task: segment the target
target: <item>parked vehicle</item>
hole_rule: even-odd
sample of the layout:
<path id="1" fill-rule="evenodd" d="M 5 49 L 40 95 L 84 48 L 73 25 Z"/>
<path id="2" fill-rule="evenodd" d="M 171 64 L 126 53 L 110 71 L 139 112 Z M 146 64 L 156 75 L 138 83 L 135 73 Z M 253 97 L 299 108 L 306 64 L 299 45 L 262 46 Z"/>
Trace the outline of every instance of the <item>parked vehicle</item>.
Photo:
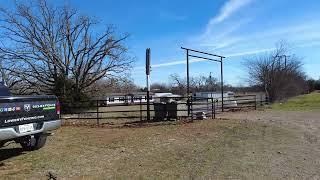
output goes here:
<path id="1" fill-rule="evenodd" d="M 7 142 L 12 141 L 20 144 L 24 150 L 36 150 L 41 148 L 45 145 L 47 137 L 50 131 L 57 129 L 61 126 L 60 113 L 60 107 L 59 102 L 56 96 L 11 96 L 11 95 L 7 87 L 0 83 L 0 147 L 4 146 Z"/>

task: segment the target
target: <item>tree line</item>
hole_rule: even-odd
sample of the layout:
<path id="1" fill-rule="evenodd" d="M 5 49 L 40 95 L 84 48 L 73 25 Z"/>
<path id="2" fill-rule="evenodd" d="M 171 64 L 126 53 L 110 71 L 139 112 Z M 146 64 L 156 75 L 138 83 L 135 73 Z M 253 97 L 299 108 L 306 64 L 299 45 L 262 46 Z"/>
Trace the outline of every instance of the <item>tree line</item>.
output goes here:
<path id="1" fill-rule="evenodd" d="M 268 53 L 255 57 L 247 58 L 245 64 L 247 71 L 249 75 L 250 83 L 254 85 L 260 86 L 260 89 L 264 91 L 269 98 L 270 102 L 285 100 L 290 97 L 302 94 L 311 92 L 317 88 L 319 88 L 312 84 L 319 81 L 307 79 L 308 78 L 303 70 L 302 58 L 301 58 L 290 52 L 290 46 L 285 41 L 281 41 L 276 44 L 276 49 Z"/>

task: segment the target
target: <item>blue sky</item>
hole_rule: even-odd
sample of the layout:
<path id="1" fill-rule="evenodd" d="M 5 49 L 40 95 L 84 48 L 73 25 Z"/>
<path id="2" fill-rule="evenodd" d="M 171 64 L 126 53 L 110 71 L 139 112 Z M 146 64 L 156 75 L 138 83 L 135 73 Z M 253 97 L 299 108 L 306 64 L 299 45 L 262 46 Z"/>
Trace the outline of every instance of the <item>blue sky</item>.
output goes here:
<path id="1" fill-rule="evenodd" d="M 185 52 L 179 48 L 182 46 L 205 51 L 226 56 L 224 74 L 226 83 L 234 85 L 247 85 L 247 76 L 243 63 L 247 57 L 269 52 L 279 40 L 287 40 L 291 45 L 291 52 L 303 58 L 304 70 L 309 77 L 318 79 L 320 75 L 320 0 L 301 1 L 287 0 L 208 0 L 196 1 L 174 0 L 138 0 L 134 1 L 124 0 L 90 0 L 71 0 L 66 1 L 82 13 L 94 16 L 105 24 L 114 24 L 120 32 L 132 34 L 127 42 L 130 49 L 130 54 L 137 58 L 131 75 L 135 82 L 141 86 L 145 85 L 145 72 L 144 68 L 146 48 L 151 48 L 152 60 L 151 82 L 167 82 L 170 74 L 176 73 L 182 76 L 186 75 Z M 211 71 L 215 77 L 219 79 L 219 64 L 204 61 L 192 63 L 190 69 L 191 75 L 208 75 Z M 63 0 L 53 1 L 53 3 L 64 3 Z"/>

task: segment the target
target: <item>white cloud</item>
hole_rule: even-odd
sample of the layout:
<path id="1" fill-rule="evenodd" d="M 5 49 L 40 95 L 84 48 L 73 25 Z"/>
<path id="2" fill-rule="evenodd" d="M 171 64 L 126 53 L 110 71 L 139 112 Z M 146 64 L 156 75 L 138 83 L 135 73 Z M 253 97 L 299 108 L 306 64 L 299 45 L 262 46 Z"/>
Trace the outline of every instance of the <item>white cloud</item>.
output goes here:
<path id="1" fill-rule="evenodd" d="M 230 0 L 226 2 L 220 10 L 219 14 L 213 18 L 209 21 L 209 25 L 211 25 L 219 23 L 223 21 L 240 9 L 245 6 L 251 3 L 254 0 Z"/>
<path id="2" fill-rule="evenodd" d="M 309 22 L 276 28 L 269 30 L 255 33 L 250 35 L 244 36 L 240 36 L 230 37 L 226 34 L 222 34 L 219 39 L 220 43 L 219 44 L 217 40 L 210 43 L 210 41 L 198 40 L 197 43 L 201 47 L 208 47 L 211 49 L 208 51 L 219 49 L 225 54 L 227 58 L 234 57 L 238 57 L 257 54 L 274 50 L 276 48 L 270 48 L 275 45 L 273 43 L 277 41 L 286 35 L 292 41 L 297 43 L 293 44 L 298 48 L 308 46 L 315 46 L 319 45 L 320 41 L 320 33 L 316 30 L 320 28 L 320 25 L 316 23 L 311 21 Z M 157 64 L 153 64 L 151 68 L 156 68 L 173 66 L 177 65 L 186 64 L 186 60 L 175 60 L 169 62 Z M 261 48 L 263 47 L 257 48 L 257 42 L 264 42 L 267 47 Z M 190 63 L 200 62 L 207 60 L 197 59 L 190 59 Z M 143 69 L 146 67 L 137 67 L 135 69 Z M 231 46 L 235 47 L 228 50 Z M 240 46 L 244 43 L 244 47 Z M 267 41 L 271 39 L 271 42 Z M 238 49 L 236 51 L 233 49 Z"/>
<path id="3" fill-rule="evenodd" d="M 210 31 L 204 33 L 200 35 L 190 38 L 188 42 L 187 46 L 192 46 L 196 45 L 198 46 L 194 48 L 200 49 L 204 49 L 203 48 L 207 50 L 214 51 L 221 49 L 227 48 L 232 45 L 235 44 L 240 41 L 245 37 L 241 36 L 236 36 L 232 35 L 233 33 L 254 19 L 250 18 L 242 18 L 241 20 L 234 22 L 229 23 L 218 27 L 214 28 L 214 32 Z"/>
<path id="4" fill-rule="evenodd" d="M 249 55 L 253 55 L 261 53 L 268 52 L 275 50 L 275 48 L 261 48 L 263 49 L 258 49 L 250 50 L 234 53 L 232 53 L 226 56 L 226 58 L 235 57 L 239 57 Z M 174 61 L 166 63 L 156 64 L 155 64 L 150 67 L 154 68 L 165 67 L 177 65 L 186 64 L 186 60 L 177 60 L 179 61 Z M 320 45 L 320 41 L 318 41 L 316 42 L 303 44 L 299 44 L 295 47 L 300 47 L 315 46 Z M 190 59 L 189 63 L 192 63 L 206 61 L 208 60 L 200 59 Z M 143 69 L 146 67 L 137 67 L 134 69 L 138 70 Z"/>
<path id="5" fill-rule="evenodd" d="M 230 46 L 231 45 L 236 43 L 243 39 L 242 37 L 233 37 L 229 38 L 215 40 L 202 42 L 198 45 L 204 47 L 208 47 L 212 50 L 222 49 Z"/>
<path id="6" fill-rule="evenodd" d="M 236 57 L 248 55 L 258 54 L 260 53 L 267 52 L 275 50 L 275 48 L 263 48 L 265 49 L 260 49 L 245 51 L 237 53 L 234 53 L 230 54 L 227 56 L 225 57 Z"/>
<path id="7" fill-rule="evenodd" d="M 231 34 L 243 25 L 251 21 L 251 18 L 243 18 L 236 22 L 229 28 L 218 29 L 218 31 L 214 33 L 210 33 L 205 36 L 197 36 L 196 38 L 190 39 L 190 46 L 199 49 L 206 48 L 209 52 L 211 51 L 219 49 L 219 53 L 224 54 L 227 58 L 258 54 L 261 53 L 273 51 L 274 42 L 276 42 L 282 39 L 287 39 L 294 43 L 295 47 L 299 48 L 307 46 L 318 46 L 320 43 L 320 32 L 317 30 L 320 28 L 320 24 L 316 21 L 299 22 L 295 22 L 295 24 L 285 24 L 280 27 L 264 28 L 262 30 L 250 32 L 243 34 L 237 34 L 233 35 Z M 253 1 L 254 0 L 229 0 L 223 7 L 220 14 L 209 21 L 212 22 L 220 22 L 245 5 Z M 186 60 L 180 60 L 175 60 L 165 63 L 153 64 L 152 68 L 170 67 L 171 66 L 186 64 Z M 201 59 L 190 59 L 190 63 L 205 61 Z M 143 69 L 146 67 L 136 67 L 136 69 Z M 194 46 L 195 43 L 199 46 Z"/>
<path id="8" fill-rule="evenodd" d="M 176 60 L 178 61 L 174 61 L 166 63 L 155 64 L 151 65 L 151 68 L 154 68 L 165 67 L 177 65 L 186 64 L 186 60 Z M 202 59 L 192 59 L 188 62 L 191 63 L 203 61 Z M 146 67 L 142 67 L 142 66 L 141 67 L 137 67 L 134 69 L 138 70 L 143 69 Z"/>
<path id="9" fill-rule="evenodd" d="M 231 54 L 225 57 L 235 57 L 248 55 L 257 54 L 259 53 L 271 51 L 275 49 L 276 48 L 265 48 L 267 49 L 262 49 L 252 50 L 236 53 Z M 179 61 L 174 61 L 166 63 L 156 64 L 151 65 L 151 68 L 154 68 L 165 67 L 177 65 L 186 64 L 186 60 L 177 60 Z M 191 59 L 190 58 L 189 63 L 192 63 L 206 61 L 208 60 L 200 59 Z M 135 70 L 140 70 L 146 68 L 141 66 L 142 67 L 136 67 Z"/>
<path id="10" fill-rule="evenodd" d="M 259 46 L 273 46 L 275 42 L 276 42 L 282 39 L 287 40 L 294 44 L 298 44 L 298 46 L 303 43 L 311 43 L 315 41 L 319 41 L 320 37 L 320 32 L 317 30 L 320 28 L 320 24 L 313 21 L 306 22 L 288 25 L 284 25 L 281 27 L 277 27 L 270 29 L 258 31 L 250 33 L 235 35 L 228 35 L 216 40 L 212 39 L 211 41 L 210 36 L 216 37 L 212 34 L 205 39 L 199 42 L 199 46 L 206 47 L 210 48 L 210 50 L 215 50 L 219 49 L 220 51 L 224 51 L 234 49 L 248 49 L 252 48 L 253 49 Z"/>
<path id="11" fill-rule="evenodd" d="M 205 29 L 205 32 L 198 39 L 198 44 L 201 46 L 205 46 L 210 47 L 211 50 L 215 50 L 224 48 L 229 46 L 243 39 L 243 37 L 229 37 L 229 35 L 240 28 L 245 24 L 247 24 L 253 20 L 253 17 L 242 17 L 236 21 L 229 22 L 215 27 L 215 25 L 224 21 L 231 16 L 237 12 L 241 9 L 253 2 L 255 0 L 227 0 L 224 4 L 220 9 L 218 14 L 214 17 L 210 19 Z"/>

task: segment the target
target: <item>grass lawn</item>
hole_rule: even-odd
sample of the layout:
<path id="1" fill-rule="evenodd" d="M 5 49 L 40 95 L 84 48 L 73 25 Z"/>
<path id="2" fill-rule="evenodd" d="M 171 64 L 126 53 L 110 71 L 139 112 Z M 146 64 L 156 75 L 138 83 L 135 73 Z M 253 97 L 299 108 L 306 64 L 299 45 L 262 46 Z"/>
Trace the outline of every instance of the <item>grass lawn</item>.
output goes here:
<path id="1" fill-rule="evenodd" d="M 78 127 L 63 127 L 50 137 L 46 146 L 42 150 L 31 152 L 22 152 L 18 145 L 13 145 L 0 149 L 0 179 L 46 179 L 46 175 L 50 172 L 59 179 L 178 179 L 193 179 L 199 177 L 206 179 L 275 179 L 279 178 L 290 179 L 301 179 L 314 176 L 320 166 L 316 165 L 314 145 L 305 143 L 301 135 L 294 130 L 257 122 L 234 120 L 205 120 L 192 123 L 146 127 L 142 128 L 118 128 L 114 129 Z"/>
<path id="2" fill-rule="evenodd" d="M 291 98 L 286 102 L 284 103 L 275 103 L 272 105 L 272 109 L 277 110 L 287 110 L 291 111 L 300 110 L 320 110 L 320 93 L 312 93 L 304 95 L 303 95 Z"/>

